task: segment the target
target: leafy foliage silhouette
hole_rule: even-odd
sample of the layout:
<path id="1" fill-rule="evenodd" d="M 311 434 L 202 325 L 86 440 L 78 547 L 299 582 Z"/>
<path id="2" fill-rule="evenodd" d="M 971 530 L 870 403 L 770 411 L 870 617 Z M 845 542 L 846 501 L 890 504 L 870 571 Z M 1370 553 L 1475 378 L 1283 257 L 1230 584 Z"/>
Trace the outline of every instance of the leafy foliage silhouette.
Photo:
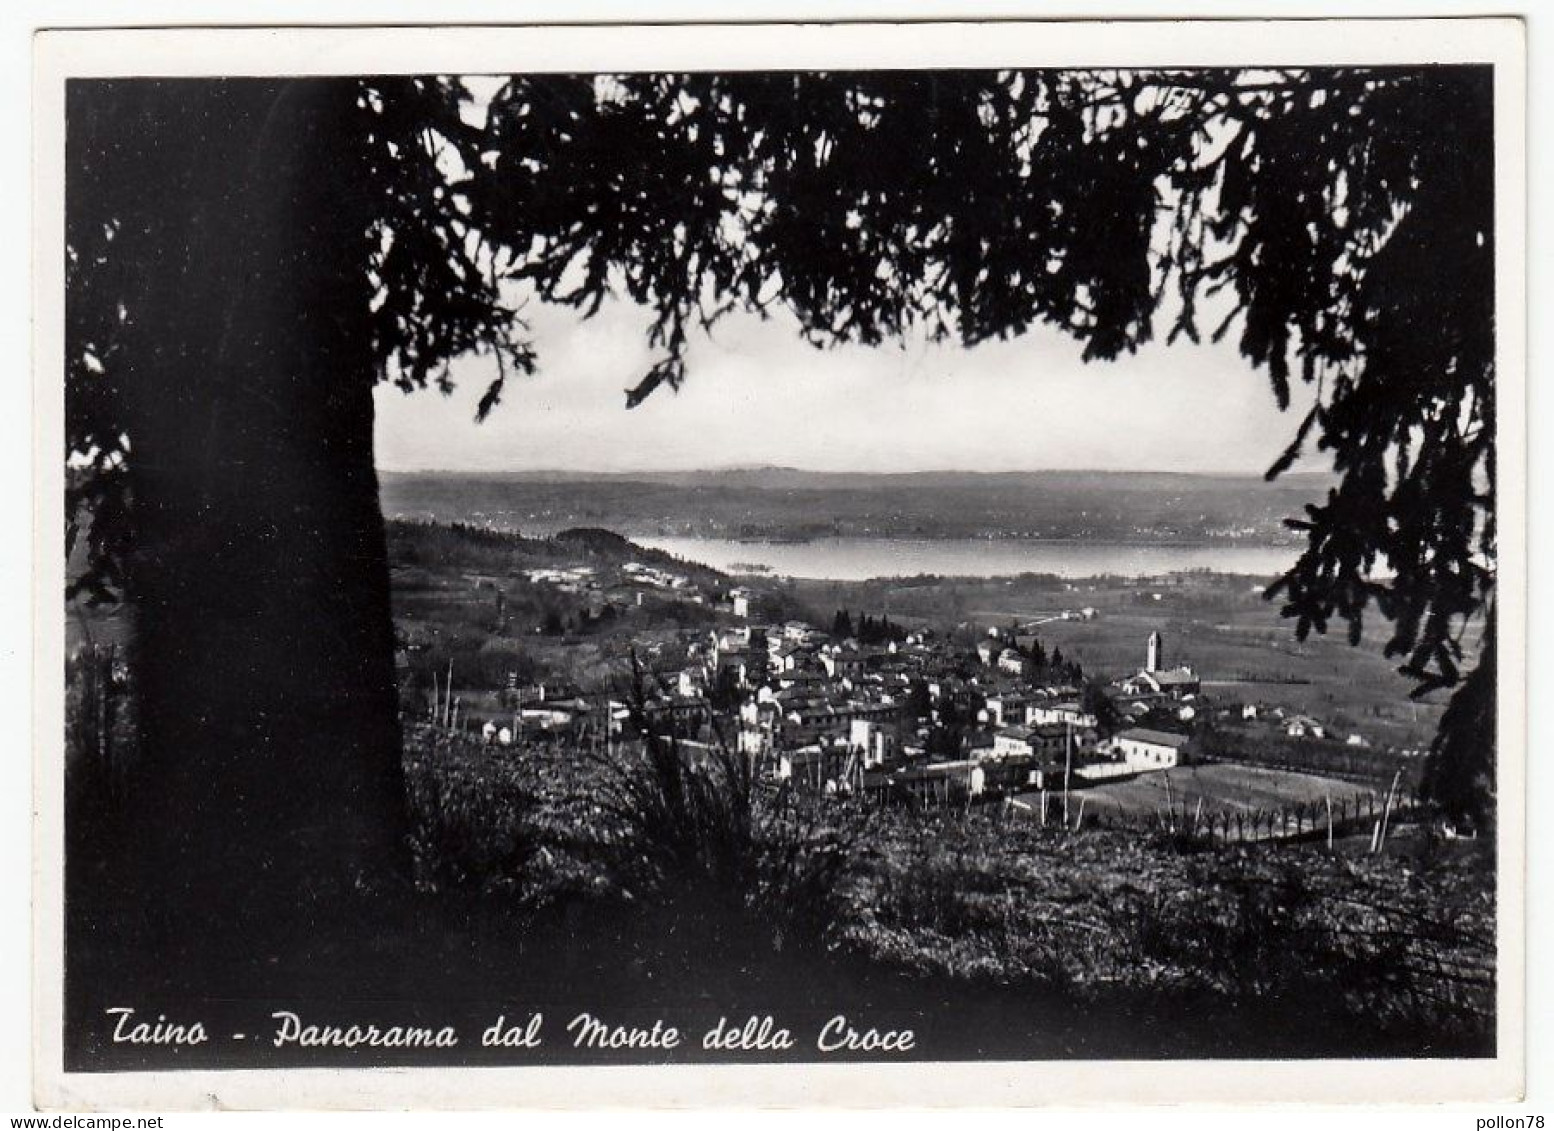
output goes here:
<path id="1" fill-rule="evenodd" d="M 656 312 L 649 339 L 664 355 L 627 394 L 628 406 L 686 377 L 687 327 L 708 328 L 730 311 L 787 308 L 812 343 L 876 343 L 914 331 L 971 345 L 1048 323 L 1078 337 L 1089 360 L 1135 351 L 1165 320 L 1169 338 L 1237 335 L 1240 353 L 1267 373 L 1279 406 L 1289 407 L 1294 379 L 1311 387 L 1312 406 L 1267 476 L 1286 472 L 1309 442 L 1329 455 L 1341 481 L 1292 526 L 1307 533 L 1307 550 L 1271 590 L 1301 637 L 1340 621 L 1356 643 L 1372 607 L 1392 626 L 1386 647 L 1421 694 L 1463 684 L 1462 660 L 1473 647 L 1483 654 L 1433 751 L 1438 762 L 1468 761 L 1491 772 L 1442 772 L 1435 798 L 1454 816 L 1482 823 L 1492 815 L 1495 529 L 1492 95 L 1486 68 L 1322 71 L 984 72 L 589 76 L 513 79 L 491 104 L 488 148 L 472 187 L 473 208 L 488 236 L 513 251 L 510 277 L 532 283 L 543 298 L 593 312 L 616 289 Z"/>

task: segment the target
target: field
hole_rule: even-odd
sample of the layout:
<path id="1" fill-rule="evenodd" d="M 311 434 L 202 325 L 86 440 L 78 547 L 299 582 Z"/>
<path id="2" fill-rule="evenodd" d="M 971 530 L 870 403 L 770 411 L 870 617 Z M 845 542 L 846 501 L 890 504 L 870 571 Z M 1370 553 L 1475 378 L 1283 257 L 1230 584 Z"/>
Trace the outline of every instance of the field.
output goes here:
<path id="1" fill-rule="evenodd" d="M 1195 809 L 1201 803 L 1205 814 L 1241 811 L 1274 810 L 1331 799 L 1335 803 L 1374 792 L 1366 786 L 1317 776 L 1246 766 L 1216 764 L 1187 766 L 1168 771 L 1143 774 L 1129 780 L 1086 786 L 1080 794 L 1089 813 L 1148 819 L 1172 805 L 1178 811 Z"/>
<path id="2" fill-rule="evenodd" d="M 1415 702 L 1407 697 L 1412 685 L 1396 672 L 1400 660 L 1385 657 L 1380 625 L 1373 625 L 1358 646 L 1351 646 L 1341 631 L 1297 641 L 1292 623 L 1279 618 L 1277 605 L 1263 599 L 1260 578 L 1189 578 L 1174 586 L 1122 583 L 1085 592 L 1082 602 L 1102 610 L 1096 621 L 1056 621 L 1037 630 L 1088 670 L 1117 675 L 1137 670 L 1143 659 L 1143 641 L 1151 631 L 1160 631 L 1165 641 L 1167 665 L 1189 664 L 1201 675 L 1208 698 L 1259 704 L 1317 716 L 1338 736 L 1357 732 L 1372 744 L 1416 748 L 1426 746 L 1435 732 L 1445 696 Z"/>

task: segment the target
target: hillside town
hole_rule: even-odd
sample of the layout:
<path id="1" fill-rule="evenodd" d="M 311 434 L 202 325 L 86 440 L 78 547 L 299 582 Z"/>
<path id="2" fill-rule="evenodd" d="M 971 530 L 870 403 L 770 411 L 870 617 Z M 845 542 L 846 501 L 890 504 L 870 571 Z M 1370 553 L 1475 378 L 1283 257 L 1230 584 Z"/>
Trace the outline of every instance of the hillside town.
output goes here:
<path id="1" fill-rule="evenodd" d="M 1124 674 L 1088 673 L 1034 631 L 1049 620 L 1094 621 L 1103 614 L 1085 605 L 1031 623 L 937 630 L 839 610 L 826 627 L 801 619 L 772 619 L 769 595 L 742 584 L 715 588 L 668 565 L 628 561 L 607 567 L 586 564 L 525 570 L 527 582 L 567 595 L 585 620 L 640 613 L 646 602 L 680 602 L 705 614 L 709 624 L 645 636 L 632 645 L 633 684 L 589 693 L 565 678 L 522 683 L 514 673 L 494 696 L 472 694 L 449 664 L 425 708 L 431 722 L 473 733 L 497 747 L 543 738 L 604 745 L 650 734 L 672 739 L 685 758 L 707 758 L 724 748 L 746 757 L 759 777 L 829 794 L 892 801 L 972 801 L 1089 786 L 1153 774 L 1227 752 L 1203 735 L 1225 729 L 1238 739 L 1295 742 L 1312 756 L 1339 745 L 1360 753 L 1371 746 L 1361 734 L 1335 734 L 1309 714 L 1205 691 L 1197 669 L 1171 659 L 1161 631 L 1139 641 L 1137 668 Z"/>

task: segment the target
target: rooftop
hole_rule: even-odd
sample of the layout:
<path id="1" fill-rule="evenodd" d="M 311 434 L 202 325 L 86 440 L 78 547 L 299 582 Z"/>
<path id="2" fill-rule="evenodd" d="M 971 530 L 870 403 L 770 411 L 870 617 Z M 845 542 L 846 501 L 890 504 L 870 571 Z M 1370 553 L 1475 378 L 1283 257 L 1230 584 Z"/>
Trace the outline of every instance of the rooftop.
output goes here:
<path id="1" fill-rule="evenodd" d="M 1185 735 L 1146 728 L 1130 728 L 1119 733 L 1116 738 L 1165 746 L 1177 749 L 1184 747 L 1190 743 L 1190 738 Z"/>

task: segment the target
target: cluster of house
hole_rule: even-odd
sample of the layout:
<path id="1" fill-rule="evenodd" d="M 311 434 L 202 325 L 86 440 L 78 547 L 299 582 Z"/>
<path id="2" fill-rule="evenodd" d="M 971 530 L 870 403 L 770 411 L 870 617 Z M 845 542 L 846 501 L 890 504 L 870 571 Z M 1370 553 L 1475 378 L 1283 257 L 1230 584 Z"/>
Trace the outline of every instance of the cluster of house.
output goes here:
<path id="1" fill-rule="evenodd" d="M 653 588 L 681 592 L 693 589 L 694 585 L 690 578 L 666 569 L 637 562 L 627 562 L 621 568 L 621 572 L 627 577 L 638 584 Z"/>
<path id="2" fill-rule="evenodd" d="M 1244 723 L 1259 724 L 1290 739 L 1341 740 L 1346 746 L 1367 749 L 1373 745 L 1370 739 L 1358 732 L 1343 734 L 1330 725 L 1306 713 L 1291 710 L 1283 706 L 1248 702 L 1239 706 L 1239 716 Z M 1421 756 L 1426 752 L 1421 748 L 1404 748 L 1395 751 L 1404 756 Z"/>
<path id="3" fill-rule="evenodd" d="M 1138 712 L 1190 706 L 1197 683 L 1173 678 L 1158 687 L 1135 687 L 1131 678 L 1113 689 L 1112 703 L 1124 724 L 1108 734 L 1073 682 L 1035 682 L 998 661 L 1006 654 L 1023 655 L 1027 648 L 1010 634 L 999 648 L 961 648 L 929 631 L 916 631 L 876 647 L 838 639 L 803 621 L 775 625 L 739 624 L 713 629 L 687 642 L 685 666 L 650 676 L 641 708 L 653 732 L 677 737 L 689 750 L 707 744 L 714 714 L 725 709 L 737 717 L 736 747 L 770 777 L 805 782 L 833 792 L 890 788 L 929 789 L 953 780 L 974 795 L 995 787 L 1013 790 L 1169 769 L 1188 756 L 1188 736 L 1131 722 Z M 503 699 L 512 719 L 485 723 L 485 740 L 504 746 L 522 732 L 621 735 L 636 725 L 630 706 L 617 698 L 593 703 L 567 686 L 510 687 Z M 954 749 L 930 749 L 934 732 L 953 723 Z M 1161 676 L 1158 637 L 1152 637 L 1144 675 Z"/>
<path id="4" fill-rule="evenodd" d="M 1032 676 L 1033 635 L 995 630 L 971 647 L 960 646 L 926 629 L 875 646 L 839 638 L 803 621 L 761 625 L 749 619 L 757 598 L 751 591 L 735 589 L 728 605 L 740 622 L 685 634 L 682 665 L 648 674 L 642 710 L 653 732 L 677 737 L 687 750 L 712 746 L 714 717 L 737 717 L 736 748 L 771 778 L 799 781 L 832 792 L 954 789 L 974 796 L 996 788 L 1012 792 L 1172 769 L 1193 755 L 1189 727 L 1202 707 L 1200 676 L 1188 665 L 1166 666 L 1160 633 L 1149 635 L 1141 669 L 1103 689 Z M 630 706 L 618 699 L 591 702 L 568 687 L 510 689 L 511 725 L 486 724 L 486 741 L 504 744 L 525 730 L 622 735 L 639 724 Z M 1273 708 L 1290 735 L 1322 738 L 1327 732 L 1315 719 Z M 674 579 L 653 567 L 627 568 L 640 581 L 674 587 Z M 1244 719 L 1269 717 L 1268 709 L 1250 703 L 1241 709 Z"/>
<path id="5" fill-rule="evenodd" d="M 532 583 L 545 586 L 577 598 L 581 615 L 586 619 L 598 619 L 609 608 L 617 612 L 644 605 L 648 599 L 673 601 L 705 606 L 713 603 L 692 578 L 673 570 L 641 562 L 629 561 L 617 568 L 582 565 L 525 569 L 521 572 Z"/>
<path id="6" fill-rule="evenodd" d="M 1189 748 L 1188 736 L 1151 727 L 1126 725 L 1134 712 L 1189 706 L 1199 687 L 1187 668 L 1166 672 L 1159 664 L 1159 637 L 1152 638 L 1146 672 L 1165 679 L 1160 687 L 1116 687 L 1124 725 L 1107 735 L 1076 684 L 1033 680 L 1029 656 L 1034 639 L 1000 631 L 967 650 L 924 630 L 873 648 L 836 639 L 806 623 L 792 622 L 777 626 L 740 625 L 712 632 L 679 679 L 677 693 L 692 699 L 721 684 L 738 696 L 738 748 L 774 777 L 811 782 L 829 790 L 926 789 L 950 780 L 974 795 L 991 788 L 1040 788 L 1055 780 L 1093 779 L 1167 769 L 1181 763 Z M 955 749 L 930 749 L 935 728 L 954 721 Z"/>
<path id="7" fill-rule="evenodd" d="M 596 583 L 597 569 L 589 564 L 567 567 L 533 568 L 522 571 L 523 575 L 532 583 L 552 586 L 561 591 L 575 594 L 583 592 Z"/>

